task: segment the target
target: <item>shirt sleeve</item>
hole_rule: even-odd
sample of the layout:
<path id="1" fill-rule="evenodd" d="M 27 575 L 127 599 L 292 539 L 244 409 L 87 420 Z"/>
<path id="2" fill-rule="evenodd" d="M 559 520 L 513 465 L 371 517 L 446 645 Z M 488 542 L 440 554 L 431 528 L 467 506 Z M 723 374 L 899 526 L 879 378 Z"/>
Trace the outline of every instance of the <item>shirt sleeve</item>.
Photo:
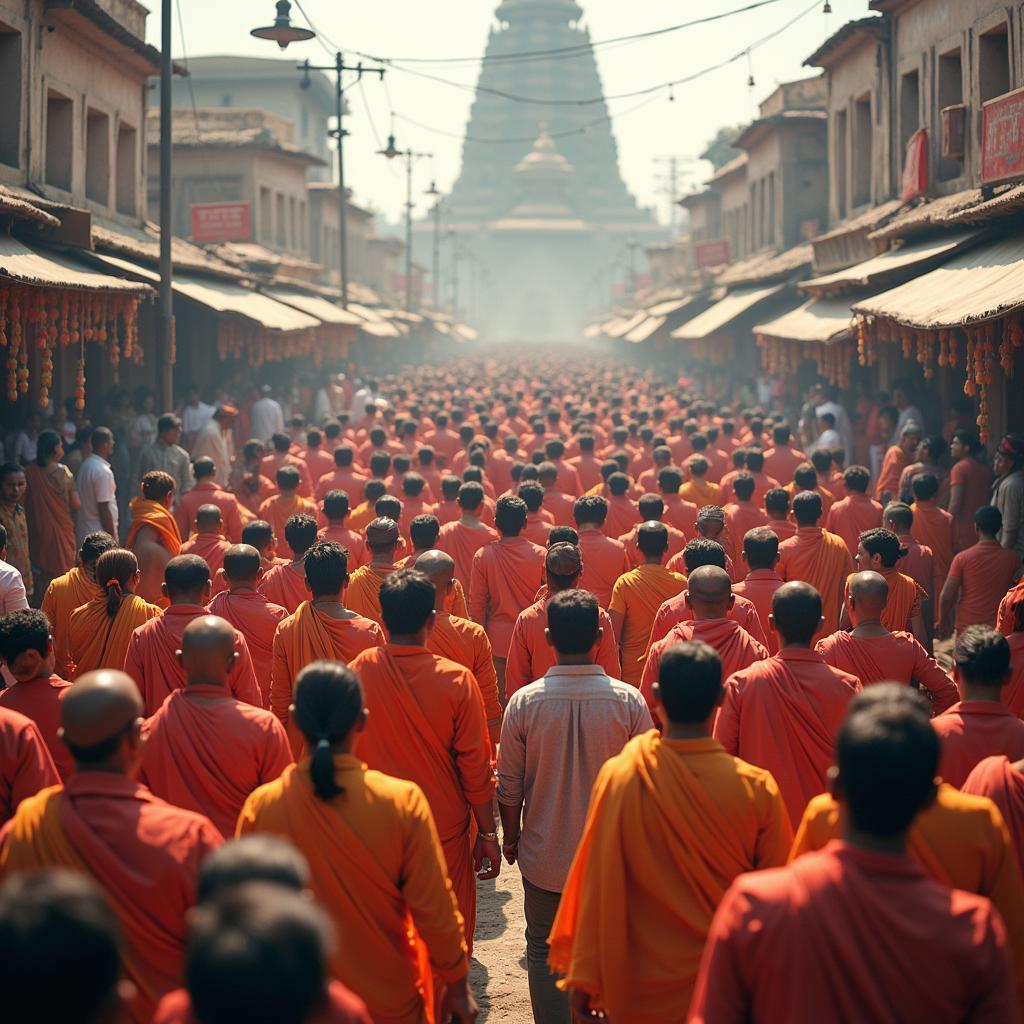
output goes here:
<path id="1" fill-rule="evenodd" d="M 964 560 L 962 556 L 963 551 L 954 556 L 947 573 L 947 578 L 958 582 L 962 582 Z"/>
<path id="2" fill-rule="evenodd" d="M 689 1024 L 744 1024 L 751 1019 L 750 995 L 747 991 L 741 966 L 737 939 L 748 927 L 747 902 L 735 882 L 725 895 L 714 916 L 702 958 L 688 1020 Z"/>
<path id="3" fill-rule="evenodd" d="M 933 714 L 938 714 L 960 701 L 960 694 L 953 680 L 927 653 L 920 643 L 914 641 L 915 659 L 912 671 L 912 681 L 929 694 L 933 707 Z"/>
<path id="4" fill-rule="evenodd" d="M 526 745 L 519 719 L 520 701 L 512 700 L 507 707 L 502 725 L 497 767 L 498 783 L 497 795 L 499 803 L 514 807 L 522 803 L 524 798 L 525 776 Z"/>
<path id="5" fill-rule="evenodd" d="M 466 684 L 462 687 L 456 711 L 454 744 L 455 764 L 467 803 L 475 804 L 492 798 L 496 789 L 490 765 L 490 744 L 483 699 L 478 685 L 469 670 L 464 670 Z"/>
<path id="6" fill-rule="evenodd" d="M 468 603 L 470 618 L 479 624 L 486 627 L 488 607 L 488 589 L 486 573 L 484 562 L 484 548 L 480 548 L 472 556 Z"/>
<path id="7" fill-rule="evenodd" d="M 725 696 L 714 727 L 714 736 L 731 755 L 740 757 L 739 746 L 739 733 L 740 699 L 738 687 L 734 682 L 726 683 Z"/>
<path id="8" fill-rule="evenodd" d="M 0 602 L 3 614 L 25 609 L 29 607 L 23 579 L 20 572 L 14 570 L 10 574 L 6 574 L 0 582 Z"/>
<path id="9" fill-rule="evenodd" d="M 526 678 L 529 674 L 530 660 L 521 614 L 514 625 L 506 661 L 505 680 L 506 702 L 510 695 L 533 680 Z"/>

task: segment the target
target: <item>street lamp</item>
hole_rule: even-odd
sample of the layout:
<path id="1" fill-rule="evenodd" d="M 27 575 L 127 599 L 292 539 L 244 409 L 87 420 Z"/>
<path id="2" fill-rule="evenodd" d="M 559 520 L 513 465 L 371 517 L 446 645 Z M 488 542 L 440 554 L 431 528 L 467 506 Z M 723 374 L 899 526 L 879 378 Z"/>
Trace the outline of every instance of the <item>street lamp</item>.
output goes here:
<path id="1" fill-rule="evenodd" d="M 424 195 L 436 197 L 432 212 L 433 216 L 432 280 L 432 286 L 433 304 L 436 309 L 440 309 L 440 220 L 442 201 L 442 193 L 436 188 L 436 181 L 432 180 L 429 188 L 424 191 Z"/>
<path id="2" fill-rule="evenodd" d="M 276 17 L 271 25 L 252 29 L 250 33 L 253 37 L 274 41 L 283 50 L 291 43 L 311 40 L 315 37 L 315 33 L 309 29 L 299 27 L 292 24 L 290 15 L 291 3 L 286 0 L 279 0 L 276 4 Z"/>
<path id="3" fill-rule="evenodd" d="M 387 146 L 377 154 L 391 160 L 401 157 L 406 161 L 406 230 L 405 307 L 407 311 L 412 311 L 412 213 L 414 206 L 412 199 L 412 173 L 413 165 L 418 159 L 433 158 L 433 153 L 416 152 L 412 148 L 401 150 L 397 148 L 394 134 L 389 134 Z"/>

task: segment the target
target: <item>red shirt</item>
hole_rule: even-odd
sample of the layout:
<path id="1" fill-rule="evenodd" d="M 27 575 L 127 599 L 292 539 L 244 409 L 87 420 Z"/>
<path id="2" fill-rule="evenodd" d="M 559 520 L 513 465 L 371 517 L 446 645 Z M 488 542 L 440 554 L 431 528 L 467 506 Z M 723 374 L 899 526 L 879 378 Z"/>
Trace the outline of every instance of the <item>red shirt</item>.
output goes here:
<path id="1" fill-rule="evenodd" d="M 953 526 L 954 551 L 964 550 L 975 543 L 974 515 L 979 507 L 989 504 L 992 482 L 992 474 L 988 467 L 973 457 L 968 456 L 956 462 L 952 467 L 949 474 L 949 487 L 958 486 L 963 488 L 960 510 L 954 517 Z"/>
<path id="2" fill-rule="evenodd" d="M 959 788 L 976 765 L 986 757 L 1003 754 L 1012 762 L 1024 758 L 1024 724 L 1004 704 L 991 701 L 963 700 L 932 720 L 933 726 L 939 736 L 941 745 L 940 776 L 946 783 Z"/>
<path id="3" fill-rule="evenodd" d="M 53 760 L 62 781 L 66 780 L 74 769 L 74 760 L 68 749 L 58 736 L 58 731 L 61 727 L 61 702 L 72 684 L 56 675 L 16 683 L 0 692 L 0 706 L 19 713 L 34 721 Z"/>
<path id="4" fill-rule="evenodd" d="M 994 626 L 1001 600 L 1014 583 L 1021 571 L 1021 560 L 1016 551 L 1004 548 L 995 540 L 981 540 L 969 548 L 954 555 L 947 578 L 960 582 L 960 589 L 956 610 L 956 626 L 957 632 L 974 624 Z"/>

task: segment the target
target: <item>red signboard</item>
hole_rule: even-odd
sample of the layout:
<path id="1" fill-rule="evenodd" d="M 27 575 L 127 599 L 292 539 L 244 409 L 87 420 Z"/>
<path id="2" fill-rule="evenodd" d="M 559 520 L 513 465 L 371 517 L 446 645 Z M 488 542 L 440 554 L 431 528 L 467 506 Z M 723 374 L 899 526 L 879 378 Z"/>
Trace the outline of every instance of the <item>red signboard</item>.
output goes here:
<path id="1" fill-rule="evenodd" d="M 251 202 L 230 202 L 228 203 L 213 203 L 191 204 L 192 240 L 198 243 L 212 242 L 251 241 L 252 235 Z"/>
<path id="2" fill-rule="evenodd" d="M 924 128 L 916 130 L 908 141 L 902 178 L 901 201 L 905 202 L 926 195 L 928 190 L 928 139 L 927 132 Z"/>
<path id="3" fill-rule="evenodd" d="M 981 180 L 984 185 L 1024 178 L 1024 89 L 1019 89 L 989 101 L 982 106 L 982 147 Z"/>
<path id="4" fill-rule="evenodd" d="M 720 240 L 697 244 L 694 248 L 696 263 L 699 268 L 724 265 L 730 262 L 730 245 L 728 240 Z"/>

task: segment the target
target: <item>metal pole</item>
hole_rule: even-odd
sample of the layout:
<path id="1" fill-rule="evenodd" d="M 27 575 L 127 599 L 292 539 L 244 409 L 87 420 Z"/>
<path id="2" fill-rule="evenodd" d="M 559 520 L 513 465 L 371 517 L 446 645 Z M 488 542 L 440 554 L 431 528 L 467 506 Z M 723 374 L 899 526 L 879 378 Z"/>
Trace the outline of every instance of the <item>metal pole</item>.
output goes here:
<path id="1" fill-rule="evenodd" d="M 406 237 L 406 251 L 405 270 L 406 274 L 405 289 L 405 307 L 407 311 L 412 311 L 412 213 L 413 209 L 412 192 L 412 168 L 414 157 L 414 152 L 410 149 L 406 154 L 407 168 Z"/>
<path id="2" fill-rule="evenodd" d="M 172 58 L 172 0 L 162 0 L 161 21 L 160 102 L 160 192 L 159 211 L 160 233 L 159 258 L 159 298 L 156 346 L 157 386 L 162 411 L 167 412 L 173 408 L 173 367 L 171 362 L 174 334 L 171 243 L 172 237 L 172 207 L 171 203 L 172 177 Z"/>
<path id="3" fill-rule="evenodd" d="M 436 310 L 440 310 L 441 306 L 440 276 L 440 212 L 441 202 L 439 198 L 435 204 L 434 211 L 432 269 L 432 275 L 433 305 Z"/>
<path id="4" fill-rule="evenodd" d="M 343 125 L 343 85 L 342 78 L 344 67 L 342 55 L 339 51 L 336 55 L 336 107 L 339 205 L 339 236 L 340 242 L 339 265 L 342 308 L 347 308 L 349 299 L 348 290 L 347 218 L 347 199 L 344 174 L 343 145 L 344 132 Z"/>

